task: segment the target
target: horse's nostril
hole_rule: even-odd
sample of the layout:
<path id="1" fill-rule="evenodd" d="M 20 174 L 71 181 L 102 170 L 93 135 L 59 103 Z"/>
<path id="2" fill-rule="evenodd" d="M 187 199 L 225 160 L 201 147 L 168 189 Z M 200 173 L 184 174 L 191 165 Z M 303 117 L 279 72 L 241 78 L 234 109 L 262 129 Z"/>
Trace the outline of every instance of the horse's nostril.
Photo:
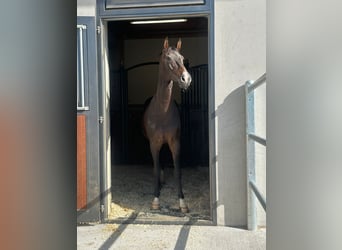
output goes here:
<path id="1" fill-rule="evenodd" d="M 186 81 L 184 75 L 181 76 L 181 81 L 184 82 Z"/>

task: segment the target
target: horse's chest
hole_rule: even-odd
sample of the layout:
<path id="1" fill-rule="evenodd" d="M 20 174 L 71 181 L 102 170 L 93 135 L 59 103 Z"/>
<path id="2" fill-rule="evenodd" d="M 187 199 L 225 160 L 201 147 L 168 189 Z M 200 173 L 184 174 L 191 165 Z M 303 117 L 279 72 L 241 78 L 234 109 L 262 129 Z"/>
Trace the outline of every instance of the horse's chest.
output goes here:
<path id="1" fill-rule="evenodd" d="M 161 132 L 166 131 L 177 129 L 179 126 L 179 119 L 161 119 L 157 117 L 152 117 L 147 119 L 147 126 L 152 130 Z"/>
<path id="2" fill-rule="evenodd" d="M 179 116 L 176 114 L 166 116 L 162 116 L 157 114 L 155 115 L 150 115 L 146 120 L 146 125 L 147 133 L 151 139 L 151 137 L 156 137 L 161 138 L 161 139 L 170 134 L 176 134 L 180 127 L 180 123 Z"/>

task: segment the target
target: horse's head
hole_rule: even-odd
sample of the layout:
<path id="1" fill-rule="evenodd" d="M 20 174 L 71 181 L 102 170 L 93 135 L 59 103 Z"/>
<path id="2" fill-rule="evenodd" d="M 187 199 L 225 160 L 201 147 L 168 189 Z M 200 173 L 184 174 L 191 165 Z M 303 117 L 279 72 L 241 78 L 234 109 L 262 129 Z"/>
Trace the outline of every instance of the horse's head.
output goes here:
<path id="1" fill-rule="evenodd" d="M 171 78 L 171 80 L 179 83 L 179 87 L 182 89 L 187 89 L 190 85 L 192 80 L 191 76 L 186 69 L 183 63 L 183 61 L 184 57 L 180 54 L 181 44 L 181 40 L 180 38 L 175 49 L 174 47 L 169 47 L 168 40 L 167 36 L 164 41 L 164 44 L 160 62 L 168 73 Z"/>

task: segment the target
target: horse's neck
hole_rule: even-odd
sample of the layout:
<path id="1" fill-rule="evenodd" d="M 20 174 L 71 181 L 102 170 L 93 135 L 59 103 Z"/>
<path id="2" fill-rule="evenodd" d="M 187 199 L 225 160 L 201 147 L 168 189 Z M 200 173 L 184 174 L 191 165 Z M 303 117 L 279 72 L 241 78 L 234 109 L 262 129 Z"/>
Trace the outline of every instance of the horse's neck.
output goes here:
<path id="1" fill-rule="evenodd" d="M 158 106 L 162 112 L 167 112 L 169 109 L 172 98 L 172 95 L 173 81 L 171 80 L 162 79 L 160 76 L 159 79 L 156 93 L 155 97 L 158 104 Z"/>

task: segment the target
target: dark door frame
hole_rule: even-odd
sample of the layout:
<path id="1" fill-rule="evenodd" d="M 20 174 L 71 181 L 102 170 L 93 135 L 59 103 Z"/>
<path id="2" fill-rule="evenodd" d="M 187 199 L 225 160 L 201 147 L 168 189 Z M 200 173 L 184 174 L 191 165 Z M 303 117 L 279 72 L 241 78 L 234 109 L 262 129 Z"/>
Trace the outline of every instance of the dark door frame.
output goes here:
<path id="1" fill-rule="evenodd" d="M 86 156 L 86 203 L 85 207 L 77 211 L 77 222 L 83 222 L 100 221 L 100 174 L 99 176 L 100 168 L 98 151 L 99 145 L 99 126 L 97 118 L 98 118 L 98 91 L 97 78 L 98 80 L 97 71 L 97 58 L 96 51 L 97 45 L 96 32 L 95 34 L 96 21 L 95 17 L 85 17 L 77 17 L 77 25 L 85 25 L 85 43 L 84 53 L 87 59 L 84 73 L 87 86 L 87 90 L 85 94 L 87 108 L 78 110 L 76 115 L 83 115 L 85 119 Z"/>
<path id="2" fill-rule="evenodd" d="M 106 55 L 107 45 L 107 31 L 106 29 L 108 21 L 132 20 L 139 19 L 164 18 L 176 18 L 200 16 L 208 18 L 208 75 L 209 79 L 208 94 L 209 149 L 210 197 L 211 217 L 215 225 L 217 224 L 216 205 L 216 165 L 215 158 L 216 154 L 215 143 L 215 106 L 214 51 L 214 0 L 205 0 L 204 4 L 184 6 L 164 6 L 150 7 L 146 4 L 146 8 L 128 8 L 106 9 L 106 0 L 97 0 L 97 29 L 99 32 L 98 53 L 99 87 L 99 113 L 100 117 L 103 122 L 100 126 L 100 177 L 101 207 L 102 209 L 101 218 L 104 223 L 108 218 L 111 197 L 110 190 L 110 168 L 111 161 L 107 154 L 109 145 L 108 138 L 110 138 L 110 117 L 109 110 L 106 106 L 109 100 L 107 85 L 110 83 L 106 82 L 108 72 L 106 72 L 107 64 L 106 59 L 102 55 Z"/>

